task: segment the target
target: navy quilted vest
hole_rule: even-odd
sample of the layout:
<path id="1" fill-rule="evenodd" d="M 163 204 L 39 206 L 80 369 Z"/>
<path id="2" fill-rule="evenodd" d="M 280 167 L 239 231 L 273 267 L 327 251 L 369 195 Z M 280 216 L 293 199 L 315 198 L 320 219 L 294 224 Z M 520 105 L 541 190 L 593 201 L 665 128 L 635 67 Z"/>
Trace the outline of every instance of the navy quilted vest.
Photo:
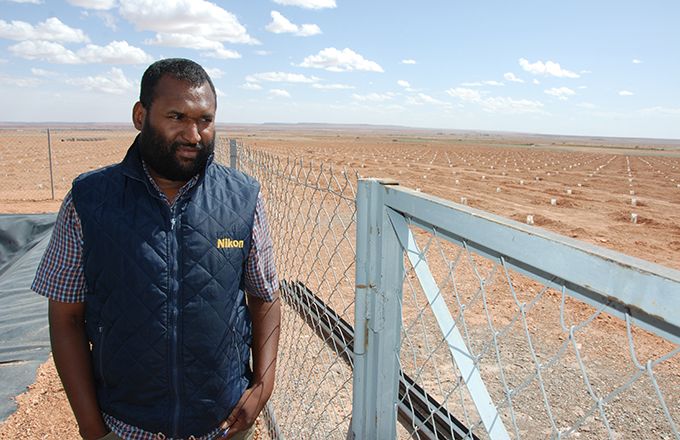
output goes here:
<path id="1" fill-rule="evenodd" d="M 204 435 L 218 426 L 229 414 L 248 385 L 251 374 L 249 368 L 251 325 L 242 288 L 242 273 L 245 259 L 249 252 L 253 220 L 259 186 L 255 180 L 239 172 L 210 162 L 197 184 L 170 207 L 162 200 L 145 175 L 137 149 L 134 143 L 122 163 L 79 176 L 74 182 L 72 190 L 73 200 L 82 225 L 83 237 L 83 261 L 88 292 L 86 299 L 86 328 L 91 343 L 98 402 L 104 412 L 138 428 L 176 438 Z"/>

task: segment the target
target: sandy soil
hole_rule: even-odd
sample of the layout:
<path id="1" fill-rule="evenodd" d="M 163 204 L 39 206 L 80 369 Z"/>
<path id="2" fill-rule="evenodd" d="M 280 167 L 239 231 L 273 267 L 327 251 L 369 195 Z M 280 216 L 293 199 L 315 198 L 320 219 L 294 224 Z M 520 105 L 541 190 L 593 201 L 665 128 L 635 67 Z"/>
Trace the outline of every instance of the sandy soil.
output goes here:
<path id="1" fill-rule="evenodd" d="M 395 129 L 372 130 L 359 128 L 338 130 L 319 129 L 289 130 L 246 127 L 232 127 L 229 132 L 247 145 L 281 157 L 298 157 L 332 166 L 354 168 L 365 177 L 391 177 L 404 185 L 457 202 L 465 198 L 468 205 L 523 222 L 532 215 L 537 226 L 675 269 L 680 269 L 680 143 L 578 138 L 552 138 L 529 136 L 436 132 Z M 128 131 L 79 131 L 51 131 L 52 169 L 56 200 L 52 200 L 46 134 L 33 131 L 0 131 L 0 174 L 8 184 L 0 188 L 0 212 L 52 212 L 56 210 L 71 181 L 77 174 L 121 159 L 135 133 Z M 0 438 L 78 438 L 76 427 L 52 364 L 49 360 L 39 371 L 36 383 L 18 398 L 19 410 L 0 426 Z M 637 214 L 637 223 L 631 222 L 631 214 Z"/>
<path id="2" fill-rule="evenodd" d="M 559 138 L 536 139 L 532 138 L 438 135 L 431 133 L 330 133 L 317 132 L 312 134 L 273 132 L 244 134 L 243 143 L 284 157 L 295 156 L 338 167 L 347 166 L 358 170 L 364 177 L 387 177 L 395 179 L 403 185 L 459 203 L 465 197 L 468 205 L 523 222 L 532 214 L 536 226 L 676 269 L 680 267 L 680 148 L 651 146 L 646 151 L 627 144 L 613 144 L 585 139 L 579 144 Z M 637 224 L 631 223 L 631 214 L 637 214 Z"/>

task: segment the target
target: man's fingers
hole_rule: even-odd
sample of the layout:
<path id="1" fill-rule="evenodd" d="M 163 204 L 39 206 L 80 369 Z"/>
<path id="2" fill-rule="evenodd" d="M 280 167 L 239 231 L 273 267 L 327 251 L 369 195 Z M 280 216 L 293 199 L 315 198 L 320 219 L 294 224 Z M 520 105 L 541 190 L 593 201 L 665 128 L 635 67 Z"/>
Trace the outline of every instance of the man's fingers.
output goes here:
<path id="1" fill-rule="evenodd" d="M 233 433 L 238 431 L 242 424 L 243 423 L 239 423 L 239 415 L 241 412 L 243 396 L 242 397 L 224 422 L 220 426 L 221 431 L 220 436 L 221 439 L 229 438 L 228 434 Z"/>

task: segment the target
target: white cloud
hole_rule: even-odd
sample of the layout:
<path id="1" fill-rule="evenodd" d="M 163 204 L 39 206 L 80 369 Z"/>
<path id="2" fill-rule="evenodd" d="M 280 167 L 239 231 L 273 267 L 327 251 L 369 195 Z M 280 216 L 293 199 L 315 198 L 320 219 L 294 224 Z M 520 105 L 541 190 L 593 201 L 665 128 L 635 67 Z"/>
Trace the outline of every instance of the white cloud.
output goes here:
<path id="1" fill-rule="evenodd" d="M 204 56 L 221 59 L 237 59 L 241 58 L 241 54 L 236 51 L 222 48 L 216 48 L 211 52 L 207 52 L 203 53 Z"/>
<path id="2" fill-rule="evenodd" d="M 46 41 L 25 41 L 8 47 L 8 50 L 16 56 L 26 59 L 33 60 L 43 60 L 54 63 L 63 64 L 79 64 L 83 62 L 74 52 L 65 48 L 62 44 Z"/>
<path id="3" fill-rule="evenodd" d="M 504 75 L 504 79 L 511 82 L 524 83 L 524 80 L 520 78 L 517 77 L 514 73 L 510 72 L 506 72 Z"/>
<path id="4" fill-rule="evenodd" d="M 317 55 L 313 55 L 306 57 L 300 65 L 301 67 L 318 68 L 336 72 L 359 71 L 382 72 L 384 71 L 380 65 L 373 61 L 368 60 L 359 54 L 348 48 L 341 50 L 332 47 L 321 50 Z"/>
<path id="5" fill-rule="evenodd" d="M 641 64 L 644 62 L 641 60 L 637 59 L 633 59 L 632 62 L 634 64 Z"/>
<path id="6" fill-rule="evenodd" d="M 265 29 L 270 32 L 278 34 L 283 33 L 290 33 L 299 36 L 310 36 L 320 34 L 322 33 L 318 25 L 312 24 L 304 24 L 299 26 L 290 22 L 289 20 L 277 11 L 271 11 L 272 22 L 267 25 Z"/>
<path id="7" fill-rule="evenodd" d="M 633 96 L 634 94 L 633 92 L 626 90 L 622 90 L 618 92 L 619 97 L 620 96 Z"/>
<path id="8" fill-rule="evenodd" d="M 412 59 L 405 59 L 401 61 L 402 64 L 413 65 L 417 64 L 416 63 L 416 61 Z"/>
<path id="9" fill-rule="evenodd" d="M 86 34 L 82 30 L 70 27 L 62 23 L 57 17 L 52 17 L 34 26 L 27 22 L 19 21 L 6 22 L 0 19 L 0 38 L 19 41 L 34 40 L 50 41 L 66 43 L 85 43 L 90 41 Z"/>
<path id="10" fill-rule="evenodd" d="M 546 89 L 544 92 L 549 95 L 554 96 L 561 100 L 567 100 L 569 96 L 575 95 L 575 91 L 569 88 L 565 87 L 560 87 L 558 88 L 554 88 Z"/>
<path id="11" fill-rule="evenodd" d="M 106 27 L 114 31 L 118 30 L 117 22 L 117 18 L 115 16 L 110 13 L 101 11 L 96 12 L 96 16 L 100 18 L 103 22 Z"/>
<path id="12" fill-rule="evenodd" d="M 446 93 L 453 97 L 458 98 L 464 101 L 469 102 L 476 102 L 480 101 L 481 95 L 479 91 L 473 89 L 465 88 L 457 87 L 459 88 L 454 88 L 446 90 Z"/>
<path id="13" fill-rule="evenodd" d="M 211 78 L 212 79 L 216 79 L 221 78 L 224 76 L 225 72 L 222 70 L 218 68 L 204 68 L 206 72 Z"/>
<path id="14" fill-rule="evenodd" d="M 336 8 L 337 6 L 335 0 L 274 0 L 275 3 L 282 5 L 292 6 L 296 6 L 308 9 L 313 9 Z"/>
<path id="15" fill-rule="evenodd" d="M 247 30 L 239 21 L 235 15 L 213 3 L 203 0 L 120 0 L 120 15 L 134 25 L 138 31 L 151 31 L 157 33 L 157 41 L 172 41 L 178 39 L 177 34 L 182 34 L 216 42 L 240 43 L 245 44 L 260 44 L 257 40 L 248 34 Z M 172 37 L 164 36 L 169 33 Z"/>
<path id="16" fill-rule="evenodd" d="M 67 0 L 68 3 L 72 5 L 88 9 L 103 10 L 108 10 L 114 8 L 116 5 L 116 0 Z"/>
<path id="17" fill-rule="evenodd" d="M 537 101 L 522 99 L 518 100 L 507 97 L 483 97 L 478 90 L 458 87 L 447 90 L 446 93 L 453 97 L 457 98 L 464 102 L 472 103 L 480 105 L 483 110 L 490 112 L 519 113 L 533 113 L 542 111 L 543 104 Z"/>
<path id="18" fill-rule="evenodd" d="M 55 72 L 37 68 L 30 68 L 31 72 L 34 76 L 43 77 L 55 77 L 53 76 L 59 75 Z"/>
<path id="19" fill-rule="evenodd" d="M 141 49 L 131 46 L 126 41 L 114 41 L 105 46 L 99 46 L 90 44 L 76 52 L 72 51 L 57 43 L 45 41 L 24 41 L 8 48 L 13 54 L 19 57 L 32 60 L 38 59 L 60 64 L 104 63 L 115 64 L 141 64 L 150 62 L 154 59 Z"/>
<path id="20" fill-rule="evenodd" d="M 77 51 L 78 56 L 88 63 L 130 64 L 143 64 L 153 61 L 153 58 L 141 49 L 130 45 L 125 41 L 114 41 L 104 46 L 92 45 L 88 45 L 84 48 Z"/>
<path id="21" fill-rule="evenodd" d="M 540 81 L 537 79 L 533 79 L 532 83 L 536 85 L 540 85 Z"/>
<path id="22" fill-rule="evenodd" d="M 245 82 L 241 87 L 242 89 L 249 90 L 261 90 L 262 88 L 262 86 L 256 83 L 249 82 Z"/>
<path id="23" fill-rule="evenodd" d="M 530 63 L 527 59 L 521 58 L 519 60 L 519 65 L 526 71 L 536 75 L 541 75 L 568 78 L 580 78 L 579 74 L 562 68 L 558 63 L 551 61 L 543 62 L 539 60 L 534 63 Z"/>
<path id="24" fill-rule="evenodd" d="M 128 80 L 121 69 L 114 67 L 104 75 L 92 76 L 80 78 L 76 78 L 67 80 L 67 83 L 82 87 L 86 90 L 118 95 L 123 94 L 134 89 L 134 85 L 132 81 Z"/>
<path id="25" fill-rule="evenodd" d="M 398 80 L 397 83 L 400 86 L 406 88 L 410 88 L 410 83 L 408 81 L 402 80 Z"/>
<path id="26" fill-rule="evenodd" d="M 224 47 L 220 42 L 208 39 L 200 35 L 195 35 L 180 33 L 165 33 L 163 34 L 156 34 L 153 39 L 147 39 L 143 42 L 148 45 L 153 45 L 169 47 L 173 47 L 192 48 L 198 50 L 215 50 Z"/>
<path id="27" fill-rule="evenodd" d="M 291 96 L 289 92 L 285 90 L 281 89 L 270 89 L 269 94 L 273 96 L 278 97 L 290 98 Z"/>
<path id="28" fill-rule="evenodd" d="M 299 30 L 298 26 L 290 22 L 290 21 L 277 11 L 271 11 L 272 22 L 268 24 L 265 28 L 268 31 L 274 33 L 295 33 Z"/>
<path id="29" fill-rule="evenodd" d="M 305 37 L 306 36 L 310 36 L 317 35 L 322 33 L 318 25 L 314 24 L 301 24 L 299 32 L 296 33 L 296 35 Z"/>
<path id="30" fill-rule="evenodd" d="M 483 100 L 481 103 L 484 110 L 490 112 L 517 113 L 538 113 L 542 112 L 543 104 L 538 101 L 522 99 L 517 100 L 507 97 L 492 97 Z"/>
<path id="31" fill-rule="evenodd" d="M 313 76 L 311 77 L 301 74 L 282 72 L 264 72 L 262 73 L 257 73 L 246 77 L 246 82 L 258 82 L 262 81 L 273 82 L 300 83 L 314 83 L 319 81 L 319 78 Z"/>
<path id="32" fill-rule="evenodd" d="M 428 104 L 441 105 L 446 106 L 450 106 L 450 104 L 432 97 L 432 96 L 422 93 L 418 93 L 412 97 L 411 96 L 410 103 L 418 103 L 420 102 Z"/>
<path id="33" fill-rule="evenodd" d="M 582 102 L 577 104 L 575 104 L 579 107 L 586 109 L 593 109 L 597 108 L 597 105 L 594 104 L 589 102 Z"/>
<path id="34" fill-rule="evenodd" d="M 271 51 L 263 50 L 258 50 L 254 52 L 260 56 L 267 56 L 272 54 L 272 52 Z"/>
<path id="35" fill-rule="evenodd" d="M 467 82 L 461 83 L 462 86 L 467 87 L 479 87 L 487 85 L 490 86 L 504 86 L 504 83 L 498 81 L 492 80 L 484 80 L 486 81 L 481 81 Z"/>
<path id="36" fill-rule="evenodd" d="M 352 94 L 352 99 L 362 102 L 383 102 L 388 101 L 393 99 L 394 94 L 390 93 L 381 94 L 375 93 L 368 93 L 370 94 L 362 95 L 356 94 Z"/>
<path id="37" fill-rule="evenodd" d="M 20 78 L 7 76 L 0 73 L 0 82 L 6 85 L 14 86 L 22 88 L 26 88 L 35 87 L 39 85 L 43 82 L 41 79 L 35 78 L 28 78 L 22 77 Z"/>
<path id="38" fill-rule="evenodd" d="M 201 35 L 194 35 L 179 33 L 168 33 L 166 34 L 156 34 L 155 38 L 145 40 L 145 44 L 169 47 L 178 47 L 198 50 L 209 51 L 205 53 L 207 56 L 224 59 L 237 59 L 242 57 L 237 51 L 223 48 L 225 47 L 221 42 L 209 39 Z"/>
<path id="39" fill-rule="evenodd" d="M 665 107 L 659 106 L 649 108 L 645 108 L 639 111 L 644 115 L 661 116 L 665 116 L 680 117 L 680 107 L 674 108 Z"/>
<path id="40" fill-rule="evenodd" d="M 344 84 L 334 83 L 336 84 L 326 84 L 314 83 L 312 86 L 313 88 L 323 90 L 338 90 L 351 89 L 355 89 L 356 87 L 350 85 Z"/>

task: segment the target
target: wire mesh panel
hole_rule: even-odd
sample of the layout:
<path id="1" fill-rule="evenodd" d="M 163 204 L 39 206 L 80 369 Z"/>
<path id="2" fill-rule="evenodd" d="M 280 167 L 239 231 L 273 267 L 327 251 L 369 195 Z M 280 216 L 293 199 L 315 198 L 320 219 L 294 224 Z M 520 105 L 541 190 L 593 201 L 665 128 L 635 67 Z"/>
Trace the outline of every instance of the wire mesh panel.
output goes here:
<path id="1" fill-rule="evenodd" d="M 590 306 L 567 296 L 566 290 L 551 288 L 509 268 L 503 259 L 491 260 L 473 254 L 469 248 L 453 245 L 439 236 L 436 228 L 425 231 L 412 227 L 423 252 L 413 264 L 407 264 L 403 311 L 404 321 L 400 362 L 402 373 L 410 375 L 449 412 L 458 417 L 480 438 L 487 438 L 484 427 L 465 382 L 470 376 L 459 368 L 434 314 L 428 303 L 428 298 L 415 273 L 415 266 L 426 263 L 432 270 L 438 296 L 453 316 L 474 366 L 478 371 L 512 438 L 556 438 L 578 433 L 578 438 L 632 438 L 638 435 L 659 438 L 675 438 L 679 416 L 680 356 L 676 345 L 614 317 L 600 308 Z"/>
<path id="2" fill-rule="evenodd" d="M 135 130 L 103 129 L 10 129 L 0 130 L 0 175 L 3 179 L 3 184 L 0 190 L 0 200 L 33 200 L 62 199 L 71 186 L 72 180 L 81 173 L 121 161 L 135 136 Z"/>
<path id="3" fill-rule="evenodd" d="M 47 130 L 6 129 L 0 131 L 0 176 L 4 182 L 0 190 L 0 200 L 43 199 L 51 198 L 51 184 L 48 147 L 47 140 Z"/>
<path id="4" fill-rule="evenodd" d="M 394 358 L 397 373 L 394 403 L 398 414 L 397 438 L 679 438 L 680 404 L 680 357 L 678 321 L 672 311 L 679 307 L 680 273 L 552 234 L 547 238 L 536 229 L 464 207 L 451 211 L 452 204 L 413 191 L 395 205 L 395 194 L 410 191 L 394 190 L 376 212 L 387 212 L 404 254 L 399 303 L 400 327 Z M 366 316 L 375 323 L 356 331 L 362 347 L 354 348 L 354 284 L 356 216 L 354 203 L 357 174 L 238 145 L 238 167 L 261 181 L 274 241 L 284 307 L 277 387 L 264 415 L 268 438 L 345 438 L 353 408 L 353 379 L 356 385 L 356 357 L 366 341 L 362 336 L 386 327 L 385 317 Z M 229 163 L 227 141 L 218 145 L 218 160 Z M 376 289 L 374 299 L 390 293 Z M 468 216 L 452 218 L 451 212 Z"/>
<path id="5" fill-rule="evenodd" d="M 593 284 L 575 284 L 569 275 L 587 259 L 578 246 L 553 234 L 549 238 L 561 243 L 559 247 L 530 233 L 532 229 L 522 225 L 510 235 L 514 242 L 493 246 L 501 228 L 514 229 L 514 223 L 486 225 L 480 211 L 458 208 L 470 218 L 452 219 L 453 208 L 438 224 L 435 213 L 423 219 L 422 214 L 444 204 L 424 200 L 415 192 L 386 191 L 404 202 L 388 213 L 405 252 L 403 281 L 401 344 L 397 357 L 402 383 L 432 397 L 424 407 L 407 390 L 399 394 L 398 405 L 414 412 L 429 411 L 426 421 L 411 419 L 410 430 L 414 438 L 660 438 L 677 439 L 680 420 L 680 354 L 677 309 L 680 293 L 680 273 L 603 250 L 588 247 L 593 263 L 611 271 L 594 276 L 587 272 Z M 523 252 L 539 254 L 522 261 L 515 258 Z M 640 300 L 629 302 L 621 301 L 630 292 Z M 553 274 L 544 269 L 554 263 L 559 268 Z M 503 252 L 515 246 L 525 248 L 520 252 Z M 496 239 L 486 239 L 484 234 L 494 234 Z M 599 289 L 612 284 L 612 290 Z M 640 282 L 640 273 L 648 277 Z M 583 274 L 573 273 L 574 280 Z"/>
<path id="6" fill-rule="evenodd" d="M 280 157 L 238 145 L 238 168 L 256 178 L 261 184 L 275 249 L 277 270 L 282 283 L 283 312 L 276 388 L 266 414 L 269 438 L 344 439 L 348 428 L 352 407 L 352 367 L 351 358 L 354 288 L 355 188 L 357 177 L 354 173 L 286 157 Z M 229 164 L 228 140 L 223 139 L 217 149 L 217 159 Z"/>

